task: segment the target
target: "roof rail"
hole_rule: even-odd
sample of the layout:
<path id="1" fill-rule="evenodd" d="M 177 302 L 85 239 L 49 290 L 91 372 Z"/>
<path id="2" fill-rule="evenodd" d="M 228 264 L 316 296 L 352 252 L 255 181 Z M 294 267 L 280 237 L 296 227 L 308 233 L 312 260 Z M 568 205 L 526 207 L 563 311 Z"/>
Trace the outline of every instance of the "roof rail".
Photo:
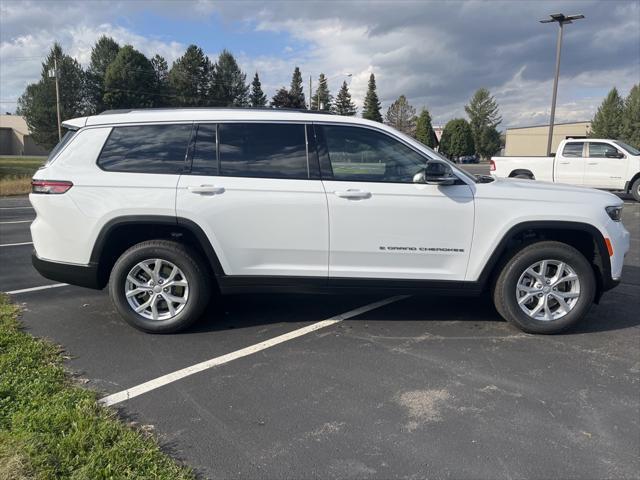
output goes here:
<path id="1" fill-rule="evenodd" d="M 105 110 L 98 115 L 124 114 L 136 111 L 161 110 L 246 110 L 269 111 L 282 111 L 296 113 L 329 114 L 334 114 L 329 111 L 314 110 L 291 108 L 265 107 L 175 107 L 171 108 L 161 107 L 156 108 L 124 109 Z"/>

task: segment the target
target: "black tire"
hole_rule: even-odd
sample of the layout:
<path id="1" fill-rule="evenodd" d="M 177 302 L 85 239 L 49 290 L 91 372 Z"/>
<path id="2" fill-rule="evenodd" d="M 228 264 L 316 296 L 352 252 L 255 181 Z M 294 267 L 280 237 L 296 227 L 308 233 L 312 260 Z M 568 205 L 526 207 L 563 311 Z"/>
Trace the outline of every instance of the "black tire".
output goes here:
<path id="1" fill-rule="evenodd" d="M 504 265 L 494 285 L 493 296 L 495 306 L 499 314 L 505 319 L 527 333 L 546 334 L 558 333 L 572 326 L 581 320 L 587 313 L 594 299 L 596 292 L 596 281 L 593 268 L 582 254 L 570 245 L 554 241 L 542 241 L 528 245 L 513 255 Z M 564 262 L 573 269 L 578 278 L 580 289 L 580 294 L 574 306 L 570 311 L 559 318 L 550 320 L 539 320 L 528 315 L 518 304 L 516 288 L 521 275 L 532 265 L 543 260 L 554 260 Z"/>
<path id="2" fill-rule="evenodd" d="M 109 284 L 109 293 L 113 304 L 122 317 L 132 326 L 140 330 L 151 333 L 174 333 L 185 329 L 199 319 L 207 305 L 212 291 L 215 287 L 207 274 L 203 260 L 181 244 L 176 242 L 163 240 L 151 240 L 134 245 L 122 254 L 116 262 L 111 272 Z M 125 292 L 127 276 L 135 265 L 149 259 L 161 259 L 172 263 L 182 271 L 188 284 L 188 294 L 183 308 L 173 318 L 153 320 L 136 313 L 128 301 Z"/>
<path id="3" fill-rule="evenodd" d="M 640 177 L 633 182 L 633 183 L 631 187 L 630 192 L 633 198 L 638 202 L 640 202 Z"/>

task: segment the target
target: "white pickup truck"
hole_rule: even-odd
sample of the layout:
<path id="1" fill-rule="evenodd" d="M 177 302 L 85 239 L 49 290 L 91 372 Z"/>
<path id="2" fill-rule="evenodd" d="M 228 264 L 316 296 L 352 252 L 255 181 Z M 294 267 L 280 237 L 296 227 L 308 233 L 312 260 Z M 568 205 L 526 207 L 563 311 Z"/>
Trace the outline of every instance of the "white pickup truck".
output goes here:
<path id="1" fill-rule="evenodd" d="M 630 193 L 636 201 L 640 201 L 640 150 L 617 140 L 597 139 L 566 139 L 559 144 L 556 155 L 551 157 L 492 157 L 490 167 L 492 177 L 512 177 L 569 184 Z"/>

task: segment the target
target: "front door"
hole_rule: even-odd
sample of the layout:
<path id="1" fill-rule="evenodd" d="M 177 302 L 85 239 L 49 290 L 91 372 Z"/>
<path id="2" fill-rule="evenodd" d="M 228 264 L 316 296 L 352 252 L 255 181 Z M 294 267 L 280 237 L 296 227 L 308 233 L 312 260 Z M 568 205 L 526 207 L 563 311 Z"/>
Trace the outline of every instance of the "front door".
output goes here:
<path id="1" fill-rule="evenodd" d="M 399 140 L 381 131 L 363 127 L 332 125 L 316 126 L 323 180 L 328 199 L 330 243 L 329 278 L 350 278 L 464 280 L 473 233 L 474 213 L 474 198 L 470 187 L 462 182 L 458 185 L 442 186 L 414 183 L 414 176 L 424 168 L 427 158 Z"/>
<path id="2" fill-rule="evenodd" d="M 585 161 L 586 161 L 585 142 L 582 141 L 566 142 L 561 152 L 557 152 L 555 162 L 555 174 L 554 178 L 555 182 L 576 185 L 583 185 L 584 181 Z"/>
<path id="3" fill-rule="evenodd" d="M 588 142 L 588 156 L 585 171 L 585 185 L 597 188 L 612 189 L 623 189 L 626 180 L 627 162 L 627 157 L 622 152 L 612 145 L 600 142 Z"/>
<path id="4" fill-rule="evenodd" d="M 212 244 L 227 275 L 242 276 L 301 276 L 326 278 L 328 269 L 328 225 L 326 197 L 317 170 L 308 161 L 306 128 L 304 124 L 264 123 L 199 124 L 190 174 L 181 175 L 178 186 L 176 206 L 177 216 L 193 220 L 202 227 Z"/>

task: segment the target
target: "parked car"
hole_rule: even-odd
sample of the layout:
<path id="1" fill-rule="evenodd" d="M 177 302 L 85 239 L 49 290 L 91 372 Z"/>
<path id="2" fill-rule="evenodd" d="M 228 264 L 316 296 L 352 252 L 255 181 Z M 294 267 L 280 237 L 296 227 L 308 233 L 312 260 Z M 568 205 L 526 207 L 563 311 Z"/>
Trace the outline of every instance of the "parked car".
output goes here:
<path id="1" fill-rule="evenodd" d="M 458 163 L 463 164 L 475 164 L 479 163 L 479 157 L 476 155 L 470 155 L 466 156 L 462 156 L 458 158 Z"/>
<path id="2" fill-rule="evenodd" d="M 471 176 L 422 144 L 388 126 L 359 118 L 276 110 L 224 109 L 170 109 L 116 112 L 65 121 L 64 126 L 73 131 L 34 178 L 30 198 L 37 215 L 31 226 L 34 267 L 48 279 L 99 289 L 107 286 L 116 310 L 133 326 L 149 332 L 174 332 L 186 328 L 200 317 L 211 296 L 220 301 L 218 294 L 250 292 L 400 292 L 469 295 L 491 294 L 501 316 L 528 332 L 551 333 L 563 330 L 583 318 L 592 303 L 619 282 L 625 253 L 629 247 L 629 235 L 620 220 L 623 202 L 610 193 L 576 187 Z"/>
<path id="3" fill-rule="evenodd" d="M 640 201 L 640 151 L 632 146 L 617 140 L 597 139 L 566 139 L 560 143 L 555 156 L 551 157 L 492 157 L 490 169 L 493 177 L 511 177 L 570 184 L 630 193 L 636 201 Z"/>

